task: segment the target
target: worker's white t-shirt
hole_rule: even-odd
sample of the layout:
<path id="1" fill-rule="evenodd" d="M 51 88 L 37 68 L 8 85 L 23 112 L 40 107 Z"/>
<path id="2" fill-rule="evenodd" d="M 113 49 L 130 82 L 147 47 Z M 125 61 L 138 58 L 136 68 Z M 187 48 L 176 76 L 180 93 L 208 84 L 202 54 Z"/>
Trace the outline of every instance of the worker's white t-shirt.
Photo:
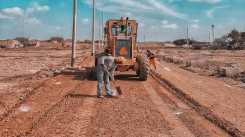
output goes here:
<path id="1" fill-rule="evenodd" d="M 117 66 L 117 65 L 114 60 L 115 60 L 115 58 L 111 56 L 102 56 L 101 59 L 98 60 L 98 64 L 105 64 L 105 65 L 107 69 L 111 74 L 112 75 L 114 75 L 115 70 Z"/>

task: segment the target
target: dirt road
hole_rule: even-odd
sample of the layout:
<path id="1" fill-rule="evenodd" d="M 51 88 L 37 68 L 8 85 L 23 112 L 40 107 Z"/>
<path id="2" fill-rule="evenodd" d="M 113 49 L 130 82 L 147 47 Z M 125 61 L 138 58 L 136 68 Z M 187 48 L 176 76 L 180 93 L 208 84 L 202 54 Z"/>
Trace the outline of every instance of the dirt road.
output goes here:
<path id="1" fill-rule="evenodd" d="M 97 98 L 96 87 L 96 76 L 92 69 L 94 59 L 89 56 L 83 56 L 84 61 L 78 64 L 83 69 L 75 70 L 65 69 L 62 73 L 50 78 L 31 90 L 28 96 L 11 108 L 2 116 L 0 124 L 0 135 L 3 136 L 88 136 L 232 136 L 229 133 L 208 120 L 206 118 L 173 94 L 152 77 L 147 81 L 139 81 L 134 72 L 128 72 L 124 73 L 116 72 L 115 78 L 123 91 L 123 95 L 116 98 L 107 97 L 104 99 Z M 115 87 L 111 81 L 111 88 L 115 90 Z M 104 89 L 102 94 L 105 94 Z"/>

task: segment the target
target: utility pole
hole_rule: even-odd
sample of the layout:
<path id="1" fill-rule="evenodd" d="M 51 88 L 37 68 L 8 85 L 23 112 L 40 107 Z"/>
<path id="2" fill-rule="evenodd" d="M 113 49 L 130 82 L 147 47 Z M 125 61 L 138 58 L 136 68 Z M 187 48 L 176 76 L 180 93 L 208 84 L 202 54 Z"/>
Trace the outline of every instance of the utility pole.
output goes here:
<path id="1" fill-rule="evenodd" d="M 209 34 L 209 45 L 210 43 L 210 32 Z"/>
<path id="2" fill-rule="evenodd" d="M 214 29 L 215 25 L 214 24 L 210 25 L 212 26 L 212 31 L 213 43 L 214 41 Z"/>
<path id="3" fill-rule="evenodd" d="M 189 43 L 188 38 L 188 26 L 187 29 L 187 50 L 188 52 L 188 47 Z"/>
<path id="4" fill-rule="evenodd" d="M 24 12 L 23 21 L 22 34 L 22 38 L 24 38 L 24 34 L 23 36 L 24 32 L 24 26 L 25 14 L 25 10 Z M 25 39 L 24 42 L 23 47 L 25 47 L 26 43 L 25 45 L 26 41 Z M 6 46 L 6 43 L 5 44 Z"/>
<path id="5" fill-rule="evenodd" d="M 25 12 L 24 10 L 23 22 L 22 33 L 22 37 L 23 37 L 24 25 L 25 16 Z"/>
<path id="6" fill-rule="evenodd" d="M 95 0 L 93 0 L 93 25 L 92 32 L 93 30 L 92 35 L 92 52 L 91 56 L 94 56 L 94 44 L 95 30 Z"/>
<path id="7" fill-rule="evenodd" d="M 237 41 L 238 37 L 237 39 L 237 33 L 235 32 L 236 39 L 235 37 L 236 40 L 235 47 L 237 47 Z M 236 27 L 234 27 L 234 31 L 236 31 Z"/>
<path id="8" fill-rule="evenodd" d="M 71 67 L 74 67 L 75 65 L 75 59 L 76 45 L 76 12 L 77 4 L 77 0 L 74 0 L 74 5 L 73 20 L 73 28 L 72 43 L 72 54 L 71 63 Z"/>
<path id="9" fill-rule="evenodd" d="M 99 20 L 99 55 L 100 53 L 100 18 Z"/>
<path id="10" fill-rule="evenodd" d="M 104 42 L 103 41 L 104 37 L 103 36 L 104 36 L 103 31 L 103 12 L 102 10 L 102 48 L 100 49 L 103 49 L 103 46 Z"/>

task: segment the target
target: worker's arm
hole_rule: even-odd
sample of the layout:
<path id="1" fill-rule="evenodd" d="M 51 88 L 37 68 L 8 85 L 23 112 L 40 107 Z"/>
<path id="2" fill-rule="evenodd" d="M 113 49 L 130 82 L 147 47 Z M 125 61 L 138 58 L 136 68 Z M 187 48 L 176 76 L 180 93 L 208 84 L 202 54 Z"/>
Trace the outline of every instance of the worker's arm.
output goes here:
<path id="1" fill-rule="evenodd" d="M 149 57 L 149 53 L 147 53 L 147 57 Z"/>

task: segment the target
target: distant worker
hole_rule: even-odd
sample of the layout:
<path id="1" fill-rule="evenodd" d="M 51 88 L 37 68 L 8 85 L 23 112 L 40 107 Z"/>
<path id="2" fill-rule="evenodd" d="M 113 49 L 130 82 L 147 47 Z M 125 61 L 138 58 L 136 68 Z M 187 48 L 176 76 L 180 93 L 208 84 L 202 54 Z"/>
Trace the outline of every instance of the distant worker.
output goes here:
<path id="1" fill-rule="evenodd" d="M 114 73 L 117 66 L 119 64 L 123 65 L 123 64 L 125 61 L 124 57 L 120 57 L 106 56 L 102 56 L 100 65 L 98 65 L 97 72 L 97 90 L 98 98 L 104 98 L 104 96 L 102 94 L 101 85 L 102 87 L 103 80 L 104 78 L 105 90 L 107 95 L 113 97 L 117 96 L 116 95 L 116 91 L 110 90 L 109 77 L 109 75 L 106 70 L 108 70 L 108 71 L 112 77 L 112 81 L 114 81 Z"/>
<path id="2" fill-rule="evenodd" d="M 150 60 L 149 61 L 149 66 L 152 64 L 156 72 L 156 66 L 155 53 L 151 51 L 148 49 L 147 52 L 147 58 L 148 56 Z"/>

